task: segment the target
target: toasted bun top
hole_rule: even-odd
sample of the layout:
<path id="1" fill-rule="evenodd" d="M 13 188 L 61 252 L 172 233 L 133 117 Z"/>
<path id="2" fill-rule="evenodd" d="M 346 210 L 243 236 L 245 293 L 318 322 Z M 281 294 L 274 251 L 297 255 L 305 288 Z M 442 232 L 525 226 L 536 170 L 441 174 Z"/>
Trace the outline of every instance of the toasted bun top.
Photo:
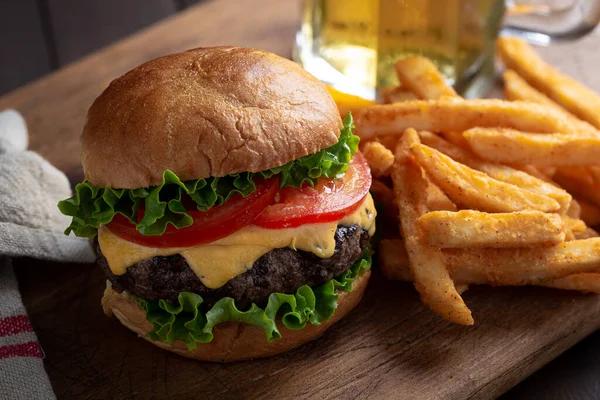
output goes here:
<path id="1" fill-rule="evenodd" d="M 96 186 L 118 188 L 140 188 L 159 184 L 166 169 L 171 170 L 182 180 L 222 176 L 245 171 L 256 172 L 279 166 L 302 156 L 315 153 L 336 143 L 340 135 L 341 119 L 336 105 L 328 93 L 325 86 L 295 63 L 266 51 L 233 47 L 216 47 L 195 49 L 158 58 L 141 65 L 111 83 L 90 108 L 82 136 L 82 163 L 86 179 Z"/>

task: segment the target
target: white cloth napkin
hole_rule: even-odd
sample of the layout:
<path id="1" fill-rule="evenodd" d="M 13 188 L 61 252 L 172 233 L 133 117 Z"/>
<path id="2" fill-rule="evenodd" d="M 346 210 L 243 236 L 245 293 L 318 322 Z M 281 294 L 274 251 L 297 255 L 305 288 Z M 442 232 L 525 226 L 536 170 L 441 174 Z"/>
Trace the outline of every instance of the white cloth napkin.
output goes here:
<path id="1" fill-rule="evenodd" d="M 72 236 L 66 237 L 63 232 L 70 222 L 70 218 L 61 214 L 57 208 L 58 201 L 71 196 L 69 181 L 65 175 L 37 154 L 27 150 L 28 140 L 26 125 L 20 114 L 13 110 L 8 110 L 0 113 L 0 254 L 11 256 L 24 256 L 57 261 L 76 262 L 90 262 L 94 260 L 94 256 L 87 241 Z"/>
<path id="2" fill-rule="evenodd" d="M 0 111 L 0 399 L 51 399 L 55 397 L 43 366 L 43 354 L 23 305 L 9 257 L 29 257 L 47 260 L 71 262 L 93 262 L 95 257 L 88 241 L 72 236 L 64 236 L 63 232 L 71 219 L 61 214 L 57 208 L 58 201 L 71 196 L 69 181 L 65 175 L 37 154 L 27 150 L 28 138 L 25 122 L 19 113 L 13 110 Z"/>

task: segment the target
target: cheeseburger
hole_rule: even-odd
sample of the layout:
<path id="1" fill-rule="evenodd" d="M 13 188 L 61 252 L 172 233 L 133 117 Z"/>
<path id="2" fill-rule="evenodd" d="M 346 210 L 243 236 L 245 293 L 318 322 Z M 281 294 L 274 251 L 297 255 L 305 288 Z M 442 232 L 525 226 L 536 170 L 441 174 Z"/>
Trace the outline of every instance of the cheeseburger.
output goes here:
<path id="1" fill-rule="evenodd" d="M 375 210 L 369 191 L 371 180 L 368 164 L 358 150 L 358 138 L 352 134 L 352 116 L 342 119 L 325 86 L 293 62 L 261 50 L 231 47 L 196 49 L 151 60 L 113 81 L 90 107 L 81 140 L 85 181 L 77 185 L 74 196 L 59 203 L 60 210 L 73 218 L 65 233 L 92 238 L 98 263 L 108 277 L 102 305 L 106 314 L 116 316 L 123 325 L 160 347 L 198 360 L 229 361 L 267 356 L 285 351 L 315 338 L 354 308 L 362 296 L 370 274 L 369 241 L 375 230 Z"/>

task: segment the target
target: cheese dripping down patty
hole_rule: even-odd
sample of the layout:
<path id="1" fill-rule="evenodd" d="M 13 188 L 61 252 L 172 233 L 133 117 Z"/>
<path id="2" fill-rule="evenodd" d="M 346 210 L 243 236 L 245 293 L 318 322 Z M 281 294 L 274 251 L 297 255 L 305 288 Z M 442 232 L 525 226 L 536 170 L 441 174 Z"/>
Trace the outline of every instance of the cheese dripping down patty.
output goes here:
<path id="1" fill-rule="evenodd" d="M 328 223 L 308 224 L 294 228 L 280 229 L 266 229 L 252 225 L 247 226 L 229 236 L 207 244 L 192 247 L 170 248 L 154 248 L 132 243 L 117 236 L 103 225 L 98 232 L 98 240 L 102 253 L 106 259 L 110 269 L 116 275 L 126 274 L 127 268 L 143 260 L 158 256 L 166 256 L 178 254 L 185 258 L 190 267 L 206 287 L 214 289 L 221 287 L 230 280 L 250 269 L 256 260 L 273 249 L 287 247 L 312 253 L 321 258 L 328 258 L 333 255 L 335 248 L 335 233 L 338 225 L 346 226 L 357 225 L 367 230 L 370 236 L 374 234 L 376 213 L 371 194 L 367 195 L 357 210 L 338 221 Z"/>

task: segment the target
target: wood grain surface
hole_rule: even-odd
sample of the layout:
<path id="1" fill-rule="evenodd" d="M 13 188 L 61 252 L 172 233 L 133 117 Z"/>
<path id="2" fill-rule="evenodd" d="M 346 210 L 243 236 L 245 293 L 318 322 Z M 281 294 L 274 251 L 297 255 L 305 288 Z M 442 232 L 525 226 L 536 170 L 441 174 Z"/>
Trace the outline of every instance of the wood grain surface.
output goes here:
<path id="1" fill-rule="evenodd" d="M 15 264 L 25 304 L 46 355 L 45 364 L 58 398 L 116 399 L 187 398 L 406 398 L 483 399 L 498 396 L 600 326 L 600 297 L 536 288 L 499 288 L 475 287 L 466 293 L 465 300 L 472 309 L 477 323 L 472 327 L 454 326 L 437 317 L 420 304 L 412 285 L 385 281 L 376 270 L 363 302 L 354 311 L 317 341 L 278 357 L 226 365 L 194 362 L 165 352 L 138 338 L 112 318 L 103 315 L 99 304 L 105 281 L 100 270 L 90 265 L 65 265 L 22 259 Z M 204 45 L 231 44 L 264 48 L 289 57 L 300 10 L 300 0 L 222 0 L 206 2 L 8 95 L 0 98 L 0 108 L 16 108 L 26 117 L 31 133 L 31 148 L 67 173 L 72 182 L 80 181 L 79 137 L 89 105 L 111 80 L 139 63 L 163 54 Z"/>
<path id="2" fill-rule="evenodd" d="M 279 398 L 340 398 L 487 399 L 497 396 L 600 326 L 600 297 L 540 288 L 475 288 L 465 293 L 465 300 L 472 309 L 477 324 L 467 328 L 451 324 L 434 315 L 420 303 L 416 293 L 410 284 L 387 281 L 376 271 L 359 306 L 318 340 L 287 353 L 272 358 L 223 365 L 197 362 L 171 354 L 151 345 L 103 314 L 100 305 L 105 279 L 100 269 L 90 265 L 39 265 L 34 261 L 22 260 L 15 265 L 24 300 L 46 356 L 45 363 L 58 398 L 114 399 L 121 398 L 157 399 L 166 398 L 256 399 Z"/>

